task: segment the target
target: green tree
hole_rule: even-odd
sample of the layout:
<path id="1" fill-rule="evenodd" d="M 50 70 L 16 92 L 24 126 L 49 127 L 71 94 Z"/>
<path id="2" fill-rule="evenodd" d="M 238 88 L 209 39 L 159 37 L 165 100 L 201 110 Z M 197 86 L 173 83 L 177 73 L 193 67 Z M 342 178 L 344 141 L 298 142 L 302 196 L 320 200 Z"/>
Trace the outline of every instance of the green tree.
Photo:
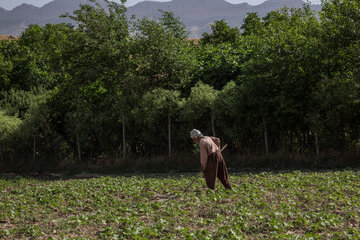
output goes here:
<path id="1" fill-rule="evenodd" d="M 184 33 L 174 32 L 184 27 L 182 23 L 173 18 L 173 14 L 167 12 L 163 12 L 163 18 L 149 20 L 151 19 L 144 18 L 137 21 L 134 25 L 135 32 L 133 50 L 131 60 L 137 67 L 134 73 L 135 79 L 133 79 L 134 89 L 141 93 L 155 88 L 178 89 L 185 85 L 189 82 L 190 75 L 192 68 L 192 56 L 189 52 L 188 43 L 186 42 Z"/>
<path id="2" fill-rule="evenodd" d="M 62 57 L 64 45 L 67 41 L 71 41 L 68 38 L 74 30 L 74 26 L 68 24 L 62 23 L 64 24 L 48 24 L 44 26 L 35 25 L 31 25 L 24 31 L 19 39 L 19 44 L 28 47 L 36 56 L 36 61 L 37 65 L 47 73 L 47 83 L 45 87 L 52 89 L 59 83 L 63 80 L 64 76 L 63 67 Z"/>
<path id="3" fill-rule="evenodd" d="M 244 61 L 245 54 L 242 48 L 237 46 L 235 47 L 228 44 L 220 45 L 212 45 L 208 44 L 200 47 L 195 50 L 197 60 L 196 63 L 193 77 L 194 81 L 200 81 L 213 87 L 217 90 L 221 90 L 228 82 L 236 79 L 241 73 L 241 67 Z"/>
<path id="4" fill-rule="evenodd" d="M 52 117 L 52 122 L 59 123 L 56 127 L 62 132 L 67 132 L 67 140 L 76 146 L 76 150 L 79 159 L 81 152 L 85 152 L 88 156 L 94 156 L 102 151 L 111 152 L 118 147 L 118 139 L 115 133 L 118 129 L 119 117 L 115 115 L 115 109 L 118 93 L 126 91 L 129 79 L 127 75 L 132 67 L 130 61 L 130 41 L 128 20 L 125 14 L 126 10 L 125 5 L 108 1 L 107 9 L 104 9 L 94 1 L 95 5 L 86 4 L 81 5 L 80 9 L 74 11 L 74 15 L 69 14 L 65 16 L 77 21 L 77 27 L 68 33 L 67 39 L 61 45 L 62 80 L 49 103 L 50 108 L 53 112 Z M 70 133 L 76 133 L 73 137 Z"/>
<path id="5" fill-rule="evenodd" d="M 18 41 L 1 41 L 0 46 L 0 59 L 3 66 L 0 71 L 2 72 L 1 79 L 1 83 L 3 86 L 2 91 L 7 91 L 11 89 L 11 88 L 28 91 L 33 88 L 46 86 L 48 81 L 47 77 L 47 73 L 37 62 L 37 56 L 29 47 L 21 45 Z"/>
<path id="6" fill-rule="evenodd" d="M 359 67 L 358 60 L 360 31 L 359 33 L 360 15 L 358 10 L 360 6 L 358 1 L 342 0 L 344 1 L 333 0 L 331 1 L 323 1 L 322 11 L 320 13 L 321 26 L 323 30 L 321 36 L 321 40 L 323 49 L 322 54 L 322 78 L 317 89 L 319 89 L 317 99 L 321 99 L 319 109 L 322 124 L 326 130 L 323 134 L 326 141 L 322 141 L 322 145 L 328 148 L 343 149 L 347 147 L 353 147 L 359 139 L 359 125 L 356 120 L 360 109 L 359 103 Z M 324 109 L 328 109 L 328 111 L 321 111 Z"/>
<path id="7" fill-rule="evenodd" d="M 252 92 L 243 84 L 238 85 L 233 81 L 229 81 L 220 92 L 219 90 L 217 97 L 214 102 L 214 113 L 216 117 L 218 126 L 218 131 L 224 141 L 232 145 L 237 152 L 245 154 L 257 153 L 261 145 L 259 142 L 261 139 L 260 134 L 262 129 L 257 118 L 258 113 L 252 102 Z"/>
<path id="8" fill-rule="evenodd" d="M 261 19 L 256 12 L 254 13 L 250 12 L 252 13 L 247 13 L 247 15 L 245 19 L 244 17 L 243 23 L 240 29 L 243 31 L 242 34 L 242 36 L 252 35 L 253 34 L 258 35 L 262 33 L 263 32 L 262 27 L 263 29 L 263 24 L 261 21 Z"/>
<path id="9" fill-rule="evenodd" d="M 145 18 L 134 22 L 131 43 L 131 55 L 130 60 L 132 68 L 129 68 L 128 74 L 126 75 L 127 83 L 122 89 L 121 94 L 119 94 L 119 103 L 126 114 L 125 118 L 129 122 L 132 117 L 130 113 L 132 108 L 137 108 L 144 94 L 147 94 L 157 88 L 174 91 L 186 88 L 190 81 L 190 76 L 193 65 L 193 58 L 186 41 L 187 35 L 184 24 L 177 18 L 175 18 L 172 12 L 161 11 L 162 17 L 150 20 Z M 132 138 L 128 141 L 132 151 L 136 153 L 142 139 L 135 138 L 138 128 L 135 126 L 127 131 Z M 124 103 L 132 105 L 125 107 Z"/>
<path id="10" fill-rule="evenodd" d="M 184 40 L 188 38 L 189 34 L 186 29 L 186 25 L 180 20 L 180 18 L 175 17 L 174 13 L 170 11 L 166 11 L 159 9 L 159 11 L 162 15 L 163 16 L 159 18 L 159 20 L 165 28 L 173 33 L 175 38 Z"/>
<path id="11" fill-rule="evenodd" d="M 10 75 L 13 67 L 12 64 L 11 60 L 9 60 L 5 59 L 4 55 L 1 53 L 2 51 L 0 53 L 0 89 L 4 90 L 8 89 L 6 90 L 10 89 L 11 82 Z M 0 41 L 0 46 L 2 50 L 3 48 L 2 43 Z"/>
<path id="12" fill-rule="evenodd" d="M 22 120 L 15 116 L 9 116 L 1 110 L 0 111 L 0 165 L 0 169 L 5 169 L 5 167 L 9 167 L 9 165 L 11 166 L 15 163 L 14 159 L 14 155 L 16 155 L 16 150 L 17 152 L 16 145 L 14 144 L 17 140 L 17 136 L 18 130 L 22 124 Z M 6 157 L 9 156 L 9 158 Z"/>
<path id="13" fill-rule="evenodd" d="M 146 134 L 145 139 L 151 136 L 149 140 L 148 144 L 152 142 L 154 149 L 159 149 L 161 140 L 159 137 L 163 131 L 162 130 L 161 126 L 163 126 L 162 121 L 163 123 L 165 118 L 167 121 L 168 152 L 168 156 L 171 157 L 172 149 L 172 133 L 171 135 L 172 129 L 172 120 L 174 116 L 178 116 L 179 107 L 181 103 L 180 92 L 178 91 L 168 90 L 160 88 L 157 88 L 143 95 L 142 99 L 140 103 L 140 109 L 136 110 L 137 119 L 141 124 L 145 124 L 146 128 L 150 129 L 154 132 L 156 132 L 159 134 L 149 134 L 149 131 L 145 131 Z M 153 136 L 158 136 L 155 140 Z M 141 121 L 143 119 L 146 121 Z"/>
<path id="14" fill-rule="evenodd" d="M 242 74 L 238 80 L 239 84 L 243 84 L 249 93 L 250 99 L 247 100 L 257 112 L 254 116 L 253 123 L 263 128 L 264 149 L 267 154 L 271 151 L 304 151 L 310 144 L 308 126 L 304 117 L 314 103 L 311 99 L 311 93 L 317 90 L 316 85 L 321 75 L 321 64 L 318 60 L 322 50 L 319 39 L 320 25 L 314 14 L 308 7 L 301 9 L 284 9 L 269 13 L 264 19 L 263 35 L 249 35 L 244 37 L 244 42 L 251 47 L 244 58 L 249 60 L 242 66 Z"/>
<path id="15" fill-rule="evenodd" d="M 199 82 L 195 86 L 191 88 L 191 92 L 189 97 L 186 100 L 182 107 L 182 118 L 186 121 L 190 123 L 190 128 L 196 128 L 203 129 L 204 132 L 211 132 L 214 137 L 216 134 L 215 122 L 214 105 L 215 99 L 216 101 L 218 91 L 213 88 L 213 87 L 203 83 Z"/>
<path id="16" fill-rule="evenodd" d="M 231 28 L 225 20 L 219 20 L 220 21 L 215 21 L 215 24 L 211 24 L 211 28 L 212 32 L 210 34 L 208 33 L 203 33 L 202 36 L 201 40 L 201 44 L 222 44 L 231 43 L 229 44 L 236 43 L 239 39 L 240 35 L 240 31 L 237 27 Z"/>

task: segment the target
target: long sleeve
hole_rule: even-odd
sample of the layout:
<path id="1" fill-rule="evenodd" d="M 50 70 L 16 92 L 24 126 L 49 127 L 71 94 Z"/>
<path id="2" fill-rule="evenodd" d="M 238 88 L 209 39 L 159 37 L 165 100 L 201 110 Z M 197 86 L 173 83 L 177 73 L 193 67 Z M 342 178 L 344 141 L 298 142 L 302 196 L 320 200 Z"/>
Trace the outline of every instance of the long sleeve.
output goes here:
<path id="1" fill-rule="evenodd" d="M 199 144 L 200 150 L 200 161 L 202 170 L 205 170 L 206 165 L 208 157 L 208 153 L 204 143 L 203 142 Z"/>
<path id="2" fill-rule="evenodd" d="M 202 138 L 199 143 L 200 153 L 200 159 L 202 171 L 205 170 L 208 158 L 209 155 L 219 150 L 220 146 L 220 139 L 215 137 L 210 137 L 206 136 Z"/>

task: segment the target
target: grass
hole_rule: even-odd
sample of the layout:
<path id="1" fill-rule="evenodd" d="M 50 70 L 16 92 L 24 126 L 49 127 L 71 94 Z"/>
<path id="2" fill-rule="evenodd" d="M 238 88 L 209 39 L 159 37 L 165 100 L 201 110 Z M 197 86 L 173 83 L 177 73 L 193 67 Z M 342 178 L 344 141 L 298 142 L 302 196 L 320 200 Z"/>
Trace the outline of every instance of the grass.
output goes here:
<path id="1" fill-rule="evenodd" d="M 235 191 L 225 191 L 219 182 L 217 183 L 218 191 L 206 190 L 204 179 L 198 178 L 186 194 L 182 192 L 195 175 L 159 175 L 107 176 L 89 179 L 39 179 L 19 177 L 13 178 L 0 178 L 0 239 L 329 239 L 360 239 L 360 173 L 356 170 L 344 171 L 306 172 L 297 171 L 276 173 L 268 172 L 231 174 L 231 180 Z"/>

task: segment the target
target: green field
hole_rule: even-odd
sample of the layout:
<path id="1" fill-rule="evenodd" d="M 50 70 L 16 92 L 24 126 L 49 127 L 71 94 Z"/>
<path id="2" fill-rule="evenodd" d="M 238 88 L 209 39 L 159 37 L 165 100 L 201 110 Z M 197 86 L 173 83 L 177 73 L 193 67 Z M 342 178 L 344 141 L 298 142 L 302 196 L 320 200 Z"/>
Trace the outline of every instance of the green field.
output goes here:
<path id="1" fill-rule="evenodd" d="M 0 182 L 0 239 L 327 239 L 360 239 L 360 172 L 356 170 L 341 171 L 307 172 L 298 171 L 275 173 L 268 172 L 258 173 L 245 173 L 231 174 L 231 180 L 235 191 L 225 191 L 218 182 L 218 190 L 214 192 L 206 189 L 204 179 L 198 178 L 186 194 L 182 191 L 194 178 L 194 174 L 152 175 L 132 175 L 106 176 L 88 179 L 65 178 L 61 179 L 39 179 L 20 177 L 1 177 Z"/>

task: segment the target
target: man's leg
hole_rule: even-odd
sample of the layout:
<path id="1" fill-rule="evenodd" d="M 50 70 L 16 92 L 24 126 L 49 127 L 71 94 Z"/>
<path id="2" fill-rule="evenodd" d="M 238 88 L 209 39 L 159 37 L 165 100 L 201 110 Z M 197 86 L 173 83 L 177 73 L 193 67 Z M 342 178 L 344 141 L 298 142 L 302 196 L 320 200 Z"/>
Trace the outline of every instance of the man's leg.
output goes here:
<path id="1" fill-rule="evenodd" d="M 218 155 L 219 161 L 218 165 L 218 169 L 217 176 L 226 189 L 232 189 L 232 188 L 228 174 L 225 162 L 221 153 L 219 151 Z"/>
<path id="2" fill-rule="evenodd" d="M 218 174 L 218 162 L 216 156 L 215 158 L 215 154 L 211 154 L 208 159 L 204 173 L 205 178 L 207 186 L 211 189 L 215 189 L 216 178 Z"/>

